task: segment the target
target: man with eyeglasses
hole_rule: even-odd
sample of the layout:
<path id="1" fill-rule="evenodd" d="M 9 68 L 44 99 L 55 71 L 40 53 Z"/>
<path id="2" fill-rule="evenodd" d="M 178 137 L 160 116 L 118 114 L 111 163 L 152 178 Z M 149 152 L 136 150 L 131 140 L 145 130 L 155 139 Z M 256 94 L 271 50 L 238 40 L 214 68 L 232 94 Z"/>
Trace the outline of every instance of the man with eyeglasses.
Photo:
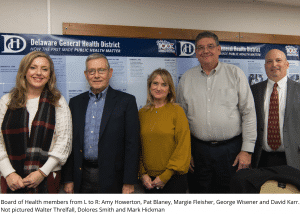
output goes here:
<path id="1" fill-rule="evenodd" d="M 115 90 L 109 86 L 109 81 L 112 76 L 113 70 L 110 66 L 106 56 L 96 53 L 87 57 L 86 64 L 85 76 L 90 86 L 90 90 L 75 97 L 70 100 L 70 107 L 72 115 L 73 125 L 73 147 L 72 152 L 66 164 L 63 169 L 64 190 L 68 193 L 134 193 L 134 185 L 137 181 L 138 158 L 139 152 L 139 127 L 138 112 L 135 97 L 126 93 Z"/>
<path id="2" fill-rule="evenodd" d="M 243 71 L 236 66 L 224 63 L 219 61 L 219 55 L 222 53 L 218 38 L 213 32 L 203 32 L 198 35 L 195 42 L 196 48 L 196 56 L 201 64 L 189 70 L 181 77 L 178 89 L 177 98 L 179 102 L 184 109 L 190 124 L 192 149 L 192 158 L 190 169 L 193 172 L 194 182 L 189 185 L 190 192 L 199 193 L 225 193 L 229 192 L 229 184 L 232 176 L 237 170 L 248 168 L 251 163 L 251 154 L 253 153 L 256 139 L 256 117 L 253 97 L 246 77 Z"/>

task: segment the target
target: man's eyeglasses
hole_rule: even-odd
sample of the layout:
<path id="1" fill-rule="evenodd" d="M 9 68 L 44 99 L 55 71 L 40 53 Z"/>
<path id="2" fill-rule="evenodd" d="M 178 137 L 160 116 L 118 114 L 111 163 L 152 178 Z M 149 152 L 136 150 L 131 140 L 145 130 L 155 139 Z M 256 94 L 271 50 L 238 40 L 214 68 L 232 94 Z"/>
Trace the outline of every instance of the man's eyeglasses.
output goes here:
<path id="1" fill-rule="evenodd" d="M 87 71 L 89 75 L 95 75 L 96 74 L 96 70 L 97 71 L 99 75 L 103 75 L 107 73 L 108 69 L 109 68 L 103 69 L 105 68 L 101 68 L 97 70 L 95 69 L 91 69 Z"/>
<path id="2" fill-rule="evenodd" d="M 209 44 L 211 45 L 203 46 L 197 46 L 196 49 L 197 51 L 202 52 L 205 50 L 206 47 L 208 50 L 213 50 L 216 46 L 217 45 Z"/>

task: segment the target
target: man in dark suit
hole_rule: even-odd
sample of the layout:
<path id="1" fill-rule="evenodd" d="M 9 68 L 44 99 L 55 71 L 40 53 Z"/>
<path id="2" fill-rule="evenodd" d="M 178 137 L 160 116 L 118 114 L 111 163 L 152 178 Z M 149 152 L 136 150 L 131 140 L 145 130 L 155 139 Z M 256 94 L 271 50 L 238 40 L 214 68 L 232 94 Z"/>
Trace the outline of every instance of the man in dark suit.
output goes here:
<path id="1" fill-rule="evenodd" d="M 252 167 L 268 167 L 282 165 L 288 165 L 298 169 L 300 169 L 300 90 L 300 84 L 287 78 L 287 70 L 289 67 L 289 62 L 287 61 L 285 53 L 277 49 L 273 49 L 266 54 L 265 61 L 265 68 L 268 80 L 251 86 L 252 91 L 255 103 L 257 118 L 257 129 L 258 135 L 252 162 Z"/>
<path id="2" fill-rule="evenodd" d="M 104 55 L 95 53 L 89 56 L 86 61 L 86 67 L 85 76 L 90 86 L 90 90 L 75 97 L 70 100 L 70 107 L 72 115 L 73 127 L 73 150 L 63 170 L 63 180 L 65 183 L 64 190 L 68 193 L 130 193 L 134 192 L 134 184 L 137 183 L 137 178 L 139 146 L 139 127 L 138 112 L 135 97 L 126 93 L 115 90 L 109 86 L 109 81 L 112 76 L 113 70 L 110 66 L 108 60 Z"/>

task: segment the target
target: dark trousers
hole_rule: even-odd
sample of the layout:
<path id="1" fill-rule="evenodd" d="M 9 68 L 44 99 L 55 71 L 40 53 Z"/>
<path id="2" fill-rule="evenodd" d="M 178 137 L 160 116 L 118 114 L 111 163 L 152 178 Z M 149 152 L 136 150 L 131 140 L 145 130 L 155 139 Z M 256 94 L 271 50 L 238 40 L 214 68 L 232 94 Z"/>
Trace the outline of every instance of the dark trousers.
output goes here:
<path id="1" fill-rule="evenodd" d="M 173 194 L 180 193 L 186 193 L 187 189 L 187 175 L 185 174 L 183 175 L 173 175 L 170 179 L 165 185 L 164 188 L 160 189 L 152 188 L 154 189 L 149 190 L 145 188 L 144 187 L 145 193 L 152 193 L 156 194 L 163 193 L 169 193 Z M 156 179 L 154 178 L 156 177 L 151 177 L 152 180 Z"/>
<path id="2" fill-rule="evenodd" d="M 272 167 L 276 166 L 287 165 L 285 152 L 267 152 L 263 150 L 262 151 L 258 167 Z"/>
<path id="3" fill-rule="evenodd" d="M 122 189 L 123 185 L 122 180 L 121 178 L 111 178 L 114 179 L 114 183 L 109 187 L 103 188 L 103 181 L 101 187 L 100 172 L 98 165 L 98 161 L 94 161 L 84 160 L 83 162 L 82 179 L 79 192 L 82 193 L 122 193 Z M 106 172 L 101 172 L 104 173 Z"/>
<path id="4" fill-rule="evenodd" d="M 192 142 L 192 153 L 195 165 L 194 169 L 194 173 L 192 176 L 192 185 L 189 185 L 189 189 L 191 193 L 228 193 L 230 190 L 230 182 L 231 178 L 235 173 L 237 169 L 237 166 L 233 167 L 234 160 L 241 150 L 242 140 L 242 136 L 240 135 L 234 138 L 215 144 L 211 144 L 207 142 L 202 141 L 192 136 L 191 140 Z"/>
<path id="5" fill-rule="evenodd" d="M 101 192 L 99 182 L 99 171 L 98 162 L 96 161 L 91 161 L 85 160 L 83 161 L 82 174 L 82 179 L 80 189 L 80 193 L 99 193 Z"/>

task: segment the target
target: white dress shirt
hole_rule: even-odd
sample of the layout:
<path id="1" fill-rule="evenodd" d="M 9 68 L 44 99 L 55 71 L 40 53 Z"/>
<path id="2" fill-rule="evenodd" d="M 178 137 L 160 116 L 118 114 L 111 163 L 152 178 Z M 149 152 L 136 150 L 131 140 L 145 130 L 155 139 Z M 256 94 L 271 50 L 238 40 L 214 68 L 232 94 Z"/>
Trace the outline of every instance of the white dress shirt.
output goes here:
<path id="1" fill-rule="evenodd" d="M 276 83 L 278 84 L 277 88 L 279 96 L 279 124 L 280 130 L 281 146 L 275 151 L 278 152 L 284 152 L 283 137 L 283 127 L 285 110 L 286 104 L 287 84 L 287 76 L 286 76 Z M 264 107 L 265 119 L 264 132 L 264 136 L 263 149 L 268 152 L 275 152 L 270 147 L 267 142 L 268 123 L 269 109 L 270 97 L 272 93 L 275 82 L 269 79 L 268 80 L 267 87 L 266 89 Z"/>

